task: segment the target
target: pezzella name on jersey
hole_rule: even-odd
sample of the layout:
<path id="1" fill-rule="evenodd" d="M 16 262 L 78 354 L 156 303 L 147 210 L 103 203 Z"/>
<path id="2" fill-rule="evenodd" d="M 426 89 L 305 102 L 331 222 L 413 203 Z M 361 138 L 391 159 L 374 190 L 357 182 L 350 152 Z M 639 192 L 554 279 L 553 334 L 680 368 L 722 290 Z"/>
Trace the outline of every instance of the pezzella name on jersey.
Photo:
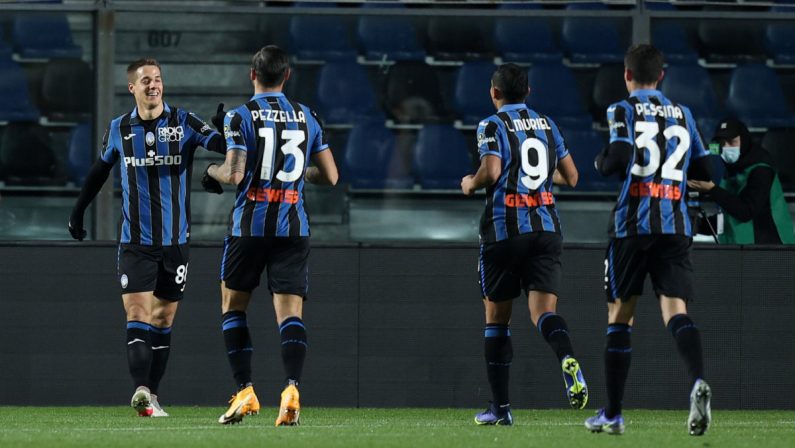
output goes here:
<path id="1" fill-rule="evenodd" d="M 261 109 L 257 110 L 251 111 L 252 119 L 257 120 L 288 123 L 291 122 L 298 122 L 305 123 L 306 121 L 305 115 L 303 111 L 300 111 L 266 110 Z"/>
<path id="2" fill-rule="evenodd" d="M 144 167 L 147 166 L 163 166 L 180 165 L 182 161 L 182 156 L 178 154 L 176 155 L 158 155 L 154 150 L 150 150 L 145 158 L 124 157 L 124 162 L 126 166 Z"/>

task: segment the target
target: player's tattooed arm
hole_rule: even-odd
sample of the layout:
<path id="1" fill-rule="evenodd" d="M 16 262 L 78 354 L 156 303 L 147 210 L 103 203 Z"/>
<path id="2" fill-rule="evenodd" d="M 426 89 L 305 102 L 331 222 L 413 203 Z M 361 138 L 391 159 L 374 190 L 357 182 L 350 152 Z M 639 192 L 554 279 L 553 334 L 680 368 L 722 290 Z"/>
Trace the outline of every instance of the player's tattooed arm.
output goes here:
<path id="1" fill-rule="evenodd" d="M 221 183 L 237 185 L 243 180 L 245 171 L 246 161 L 246 152 L 238 149 L 232 149 L 226 152 L 226 159 L 222 165 L 210 165 L 207 170 L 208 175 Z"/>
<path id="2" fill-rule="evenodd" d="M 328 185 L 335 186 L 339 178 L 338 170 L 334 161 L 333 156 L 330 150 L 326 150 L 312 155 L 311 159 L 314 165 L 308 168 L 305 173 L 305 180 L 313 184 L 320 185 Z"/>

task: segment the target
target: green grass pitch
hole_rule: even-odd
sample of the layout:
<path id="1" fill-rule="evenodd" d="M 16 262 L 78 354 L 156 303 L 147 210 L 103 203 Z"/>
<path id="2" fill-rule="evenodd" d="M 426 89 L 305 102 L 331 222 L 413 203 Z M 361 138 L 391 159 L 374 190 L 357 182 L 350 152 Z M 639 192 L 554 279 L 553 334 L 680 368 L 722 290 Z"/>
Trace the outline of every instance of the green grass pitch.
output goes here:
<path id="1" fill-rule="evenodd" d="M 704 437 L 693 437 L 685 434 L 686 411 L 631 410 L 626 412 L 626 435 L 590 434 L 583 426 L 583 422 L 593 411 L 541 410 L 514 410 L 514 427 L 478 427 L 473 423 L 474 409 L 375 409 L 307 408 L 302 412 L 302 426 L 273 428 L 276 409 L 263 410 L 261 415 L 246 417 L 241 425 L 223 426 L 215 422 L 224 409 L 200 407 L 167 407 L 172 417 L 157 419 L 137 418 L 129 407 L 0 407 L 0 447 L 165 447 L 170 448 L 276 446 L 289 447 L 455 447 L 590 447 L 713 447 L 717 448 L 750 447 L 756 448 L 795 447 L 795 411 L 714 411 L 712 427 Z"/>

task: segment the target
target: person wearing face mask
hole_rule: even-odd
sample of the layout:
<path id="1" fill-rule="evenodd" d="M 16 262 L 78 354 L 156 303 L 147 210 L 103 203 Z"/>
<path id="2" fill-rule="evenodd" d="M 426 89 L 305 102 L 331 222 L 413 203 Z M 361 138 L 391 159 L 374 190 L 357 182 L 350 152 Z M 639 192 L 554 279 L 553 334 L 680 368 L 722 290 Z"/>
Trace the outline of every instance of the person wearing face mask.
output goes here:
<path id="1" fill-rule="evenodd" d="M 718 186 L 711 181 L 688 180 L 688 186 L 696 191 L 707 193 L 723 211 L 723 231 L 719 236 L 719 242 L 727 244 L 795 244 L 792 221 L 772 159 L 762 147 L 754 145 L 752 137 L 746 126 L 738 119 L 728 119 L 720 123 L 714 139 L 720 146 L 720 155 L 726 167 L 725 175 Z"/>

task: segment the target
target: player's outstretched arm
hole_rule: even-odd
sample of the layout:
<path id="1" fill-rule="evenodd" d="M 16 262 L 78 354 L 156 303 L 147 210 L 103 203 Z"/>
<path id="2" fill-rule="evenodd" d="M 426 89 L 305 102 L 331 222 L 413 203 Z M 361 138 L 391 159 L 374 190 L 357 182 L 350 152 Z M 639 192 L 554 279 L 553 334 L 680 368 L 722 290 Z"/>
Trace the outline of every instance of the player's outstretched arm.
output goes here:
<path id="1" fill-rule="evenodd" d="M 331 150 L 325 150 L 312 155 L 311 159 L 314 166 L 307 168 L 305 175 L 306 181 L 318 185 L 328 185 L 333 186 L 337 184 L 339 177 L 338 170 L 333 157 Z"/>
<path id="2" fill-rule="evenodd" d="M 239 149 L 232 149 L 226 152 L 226 159 L 222 165 L 210 164 L 205 171 L 205 179 L 203 178 L 202 183 L 206 191 L 217 192 L 213 190 L 208 190 L 205 180 L 213 179 L 218 182 L 226 184 L 238 185 L 243 180 L 246 163 L 246 152 Z"/>
<path id="3" fill-rule="evenodd" d="M 575 164 L 571 155 L 568 155 L 559 161 L 557 168 L 553 175 L 553 183 L 560 185 L 565 185 L 573 188 L 577 185 L 579 174 Z"/>
<path id="4" fill-rule="evenodd" d="M 469 196 L 479 189 L 487 187 L 492 185 L 498 181 L 502 171 L 501 160 L 498 156 L 489 154 L 482 157 L 480 166 L 475 175 L 468 175 L 462 178 L 461 185 L 462 192 L 467 196 Z"/>
<path id="5" fill-rule="evenodd" d="M 92 165 L 88 173 L 81 191 L 70 217 L 68 225 L 68 229 L 72 237 L 77 240 L 81 241 L 86 237 L 87 233 L 83 227 L 84 212 L 96 196 L 109 176 L 113 166 L 100 158 Z"/>

